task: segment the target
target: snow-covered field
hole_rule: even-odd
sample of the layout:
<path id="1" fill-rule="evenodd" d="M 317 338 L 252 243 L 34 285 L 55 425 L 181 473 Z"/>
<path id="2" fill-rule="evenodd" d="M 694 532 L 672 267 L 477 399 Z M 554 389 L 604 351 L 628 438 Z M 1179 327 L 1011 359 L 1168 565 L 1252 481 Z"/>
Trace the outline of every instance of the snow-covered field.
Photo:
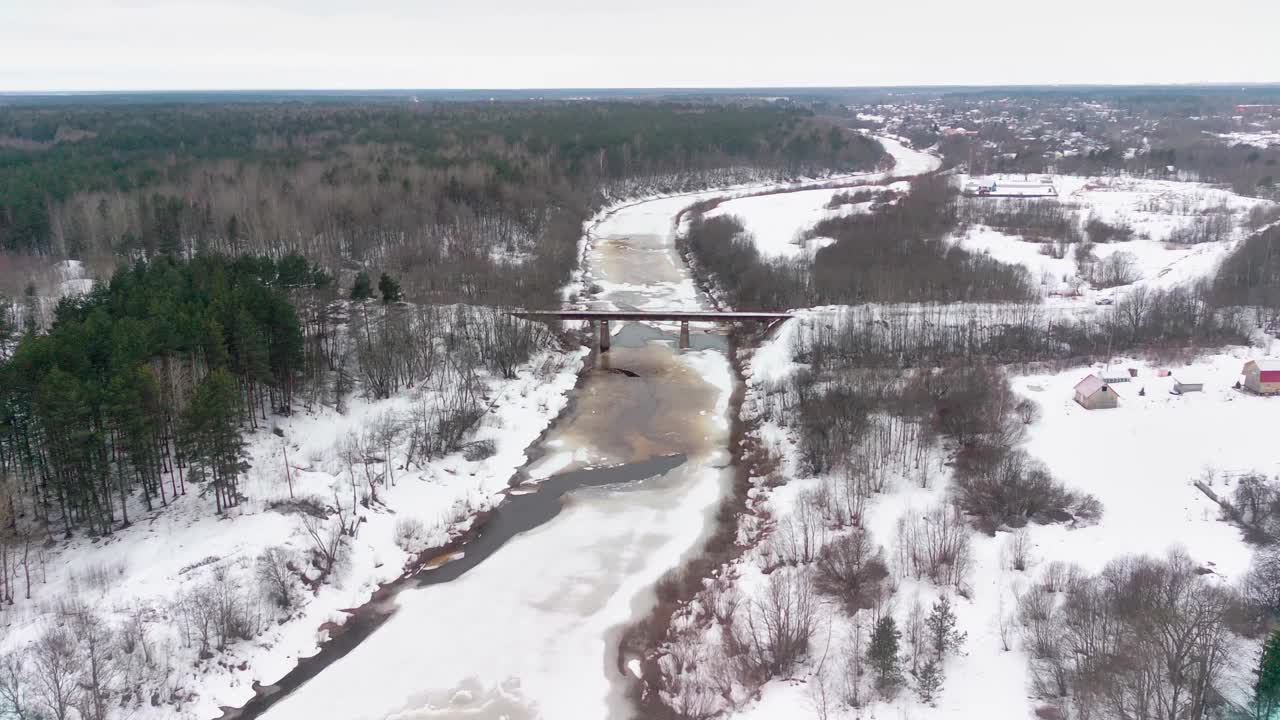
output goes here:
<path id="1" fill-rule="evenodd" d="M 327 407 L 271 420 L 283 438 L 265 428 L 248 438 L 251 468 L 240 484 L 246 500 L 222 518 L 215 515 L 212 499 L 198 496 L 195 486 L 168 507 L 151 512 L 131 506 L 132 526 L 103 539 L 76 538 L 47 550 L 31 601 L 4 608 L 5 629 L 0 646 L 6 652 L 26 644 L 57 620 L 58 603 L 77 597 L 105 614 L 110 624 L 122 626 L 136 615 L 143 618 L 146 642 L 163 661 L 162 698 L 184 698 L 177 705 L 145 703 L 128 711 L 130 718 L 206 718 L 218 716 L 222 705 L 240 706 L 251 697 L 253 681 L 273 682 L 293 667 L 298 657 L 314 654 L 324 633 L 317 630 L 327 622 L 343 623 L 347 616 L 343 609 L 361 606 L 379 585 L 399 577 L 411 555 L 396 542 L 397 521 L 411 517 L 423 523 L 415 552 L 438 544 L 469 523 L 475 511 L 495 503 L 514 470 L 525 463 L 525 451 L 565 405 L 584 352 L 563 353 L 546 349 L 521 368 L 516 379 L 485 378 L 486 413 L 474 431 L 474 440 L 492 440 L 496 454 L 474 462 L 457 453 L 405 470 L 404 447 L 393 451 L 394 485 L 377 489 L 380 502 L 356 508 L 362 522 L 342 567 L 281 624 L 256 591 L 255 562 L 265 547 L 282 546 L 299 558 L 309 556 L 312 546 L 302 528 L 301 514 L 280 508 L 292 498 L 312 498 L 322 506 L 340 503 L 351 513 L 351 481 L 364 488 L 364 468 L 349 469 L 336 451 L 343 435 L 364 432 L 393 414 L 405 418 L 411 407 L 436 404 L 438 394 L 424 386 L 378 403 L 352 398 L 345 415 Z M 234 642 L 210 661 L 196 662 L 198 648 L 182 643 L 177 602 L 210 591 L 216 585 L 229 585 L 264 629 L 253 640 Z M 388 464 L 377 462 L 374 473 L 385 471 Z"/>
<path id="2" fill-rule="evenodd" d="M 831 208 L 827 207 L 833 196 L 843 193 L 892 190 L 906 193 L 910 184 L 902 180 L 882 185 L 870 184 L 898 178 L 905 178 L 933 171 L 942 165 L 940 158 L 930 153 L 913 149 L 897 139 L 881 136 L 874 136 L 894 159 L 893 169 L 882 172 L 861 174 L 847 179 L 863 179 L 869 184 L 853 188 L 819 189 L 808 191 L 750 196 L 730 199 L 706 213 L 706 217 L 733 216 L 739 218 L 761 252 L 766 257 L 788 258 L 809 255 L 830 241 L 818 238 L 803 244 L 799 239 L 800 235 L 822 220 L 842 215 L 868 211 L 870 202 Z"/>
<path id="3" fill-rule="evenodd" d="M 1013 570 L 1007 550 L 1011 533 L 999 532 L 994 537 L 972 532 L 973 552 L 966 597 L 951 595 L 965 643 L 944 665 L 946 680 L 934 706 L 923 703 L 907 688 L 893 702 L 875 701 L 856 711 L 842 705 L 844 657 L 850 642 L 849 622 L 833 605 L 823 602 L 808 658 L 784 678 L 768 682 L 758 697 L 748 698 L 731 715 L 754 720 L 868 717 L 1026 719 L 1039 707 L 1014 619 L 1017 596 L 1035 584 L 1052 561 L 1064 561 L 1095 573 L 1113 558 L 1127 554 L 1162 556 L 1171 548 L 1182 548 L 1218 582 L 1237 583 L 1247 568 L 1252 550 L 1235 527 L 1218 519 L 1218 507 L 1192 484 L 1199 479 L 1226 495 L 1243 472 L 1280 473 L 1280 460 L 1270 439 L 1277 400 L 1246 395 L 1232 388 L 1246 359 L 1263 356 L 1258 348 L 1236 347 L 1171 367 L 1120 358 L 1107 366 L 1083 367 L 1052 373 L 1012 377 L 1014 390 L 1038 404 L 1040 414 L 1021 445 L 1070 489 L 1095 495 L 1104 506 L 1100 522 L 1080 527 L 1032 524 L 1028 529 L 1032 550 L 1027 570 Z M 916 473 L 900 474 L 869 505 L 864 525 L 892 559 L 899 518 L 918 516 L 948 496 L 949 473 L 943 449 L 935 449 L 924 464 L 931 476 L 925 488 Z M 785 485 L 757 494 L 764 515 L 782 526 L 797 512 L 798 496 L 820 483 L 798 471 L 795 431 L 768 420 L 756 430 L 757 437 L 783 455 Z M 791 336 L 800 325 L 793 321 L 751 358 L 745 412 L 761 412 L 770 386 L 802 367 L 791 356 Z M 1129 367 L 1138 369 L 1133 382 L 1118 384 L 1119 408 L 1088 412 L 1072 400 L 1072 387 L 1088 373 L 1128 376 Z M 925 580 L 900 575 L 888 608 L 902 629 L 915 602 L 927 608 L 944 590 Z M 761 596 L 766 583 L 759 568 L 768 562 L 768 538 L 729 571 L 748 595 L 743 604 Z M 1169 394 L 1174 378 L 1204 382 L 1204 393 Z M 1238 664 L 1227 670 L 1242 678 L 1255 650 L 1243 650 Z M 829 312 L 804 311 L 801 316 L 822 323 Z"/>
<path id="4" fill-rule="evenodd" d="M 1245 131 L 1225 133 L 1213 133 L 1214 136 L 1232 145 L 1243 144 L 1263 148 L 1280 145 L 1280 131 L 1263 130 Z"/>
<path id="5" fill-rule="evenodd" d="M 849 192 L 894 190 L 902 193 L 909 189 L 909 183 L 903 181 L 887 185 L 870 185 L 853 189 L 827 189 L 746 197 L 727 201 L 706 213 L 704 217 L 735 216 L 741 221 L 763 256 L 770 258 L 790 258 L 810 255 L 831 240 L 816 237 L 806 242 L 800 239 L 802 234 L 823 220 L 844 215 L 870 211 L 870 201 L 830 208 L 828 204 L 835 195 Z"/>
<path id="6" fill-rule="evenodd" d="M 1244 223 L 1253 208 L 1273 205 L 1269 201 L 1243 196 L 1205 184 L 1120 177 L 1053 176 L 1059 194 L 1056 201 L 1078 207 L 1081 227 L 1091 219 L 1133 229 L 1133 240 L 1094 244 L 1094 254 L 1100 261 L 1120 252 L 1131 256 L 1139 285 L 1167 288 L 1211 275 L 1220 263 L 1249 232 Z M 1044 243 L 1030 242 L 1014 235 L 981 225 L 968 227 L 952 238 L 964 248 L 988 254 L 997 260 L 1026 267 L 1047 294 L 1085 288 L 1072 252 L 1075 246 L 1067 247 L 1065 258 L 1057 259 L 1041 254 Z M 1189 228 L 1211 216 L 1224 216 L 1230 228 L 1227 241 L 1185 244 L 1167 242 L 1174 233 Z M 1082 293 L 1085 300 L 1114 295 L 1121 290 L 1111 289 Z M 976 200 L 972 202 L 1019 202 L 1015 200 Z"/>

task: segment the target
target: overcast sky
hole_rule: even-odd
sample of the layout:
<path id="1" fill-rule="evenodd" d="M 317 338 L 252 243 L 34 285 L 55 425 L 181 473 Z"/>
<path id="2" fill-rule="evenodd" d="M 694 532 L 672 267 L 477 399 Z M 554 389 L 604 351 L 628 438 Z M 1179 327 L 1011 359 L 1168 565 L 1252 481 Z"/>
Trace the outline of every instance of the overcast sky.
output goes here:
<path id="1" fill-rule="evenodd" d="M 1280 0 L 1217 0 L 1192 4 L 1189 0 L 950 0 L 738 0 L 734 2 L 703 0 L 364 0 L 0 0 L 0 91 L 184 89 L 284 89 L 787 86 L 936 84 L 1280 82 Z"/>

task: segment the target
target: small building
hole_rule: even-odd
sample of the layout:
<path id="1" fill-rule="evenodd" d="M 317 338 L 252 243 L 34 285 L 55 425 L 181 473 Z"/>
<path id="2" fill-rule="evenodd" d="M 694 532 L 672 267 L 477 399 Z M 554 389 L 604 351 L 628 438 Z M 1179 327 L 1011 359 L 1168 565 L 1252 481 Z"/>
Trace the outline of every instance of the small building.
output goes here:
<path id="1" fill-rule="evenodd" d="M 1280 394 L 1280 359 L 1269 359 L 1250 360 L 1243 367 L 1244 384 L 1245 388 L 1255 393 L 1265 395 Z"/>
<path id="2" fill-rule="evenodd" d="M 1190 392 L 1203 392 L 1203 382 L 1186 378 L 1179 378 L 1175 377 L 1172 389 L 1173 394 L 1182 394 Z"/>
<path id="3" fill-rule="evenodd" d="M 1116 408 L 1118 404 L 1118 396 L 1110 385 L 1094 374 L 1090 374 L 1076 385 L 1074 389 L 1074 400 L 1087 410 Z"/>

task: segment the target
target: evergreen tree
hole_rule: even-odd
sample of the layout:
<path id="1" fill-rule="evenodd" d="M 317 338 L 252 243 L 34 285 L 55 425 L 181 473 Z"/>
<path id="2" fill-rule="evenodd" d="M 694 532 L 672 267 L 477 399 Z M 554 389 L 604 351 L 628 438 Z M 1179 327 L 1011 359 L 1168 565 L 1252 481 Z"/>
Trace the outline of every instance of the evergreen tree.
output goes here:
<path id="1" fill-rule="evenodd" d="M 238 251 L 240 238 L 239 221 L 235 214 L 232 214 L 228 220 L 226 232 L 228 245 L 234 251 Z"/>
<path id="2" fill-rule="evenodd" d="M 14 334 L 14 329 L 7 316 L 8 309 L 11 304 L 8 298 L 0 293 L 0 361 L 6 357 L 8 343 L 9 343 Z"/>
<path id="3" fill-rule="evenodd" d="M 933 606 L 925 621 L 931 646 L 935 653 L 937 658 L 942 658 L 946 653 L 959 647 L 966 640 L 967 635 L 956 630 L 957 619 L 948 596 L 943 595 Z"/>
<path id="4" fill-rule="evenodd" d="M 373 294 L 370 278 L 366 272 L 360 271 L 356 275 L 350 295 L 351 301 L 362 301 L 371 298 Z"/>
<path id="5" fill-rule="evenodd" d="M 216 507 L 219 513 L 239 503 L 238 476 L 249 467 L 245 460 L 244 443 L 239 427 L 240 399 L 234 378 L 223 368 L 211 372 L 198 386 L 181 419 L 184 453 L 191 465 L 191 482 L 208 482 L 214 491 Z"/>
<path id="6" fill-rule="evenodd" d="M 378 286 L 381 294 L 383 304 L 389 304 L 393 302 L 397 302 L 401 300 L 401 291 L 399 283 L 384 272 L 381 274 Z"/>
<path id="7" fill-rule="evenodd" d="M 921 701 L 932 706 L 944 679 L 940 663 L 937 659 L 930 659 L 921 669 L 917 677 L 916 689 Z"/>
<path id="8" fill-rule="evenodd" d="M 875 672 L 877 687 L 884 691 L 890 690 L 899 684 L 901 677 L 899 646 L 901 634 L 892 616 L 885 614 L 876 624 L 873 630 L 868 651 L 868 660 Z"/>
<path id="9" fill-rule="evenodd" d="M 1255 686 L 1254 709 L 1254 717 L 1258 720 L 1270 720 L 1280 712 L 1280 627 L 1272 632 L 1266 642 L 1259 664 Z"/>
<path id="10" fill-rule="evenodd" d="M 85 528 L 97 535 L 130 521 L 126 508 L 132 494 L 140 489 L 147 504 L 168 502 L 164 479 L 175 497 L 186 472 L 184 452 L 195 458 L 197 480 L 208 480 L 217 492 L 219 509 L 237 502 L 236 480 L 242 466 L 239 411 L 272 408 L 287 412 L 294 377 L 304 364 L 302 331 L 296 313 L 284 291 L 267 285 L 278 277 L 280 265 L 270 260 L 205 256 L 191 260 L 162 256 L 123 268 L 89 294 L 59 301 L 50 332 L 24 334 L 0 370 L 0 464 L 16 473 L 26 504 L 51 530 Z"/>

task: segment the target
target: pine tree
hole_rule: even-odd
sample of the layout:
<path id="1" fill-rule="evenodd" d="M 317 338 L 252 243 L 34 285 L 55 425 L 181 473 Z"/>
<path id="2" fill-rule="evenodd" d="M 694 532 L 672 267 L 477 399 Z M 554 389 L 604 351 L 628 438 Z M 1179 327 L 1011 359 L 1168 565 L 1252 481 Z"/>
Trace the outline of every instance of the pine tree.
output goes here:
<path id="1" fill-rule="evenodd" d="M 386 304 L 401 301 L 401 291 L 399 283 L 393 279 L 386 273 L 382 273 L 378 284 L 379 290 L 382 296 L 382 302 Z"/>
<path id="2" fill-rule="evenodd" d="M 877 686 L 883 691 L 895 687 L 901 680 L 899 645 L 901 635 L 892 616 L 885 614 L 874 626 L 868 651 L 868 659 L 876 675 Z"/>
<path id="3" fill-rule="evenodd" d="M 185 454 L 191 465 L 191 481 L 196 482 L 209 482 L 213 489 L 218 513 L 239 503 L 238 478 L 248 467 L 245 457 L 244 442 L 239 428 L 240 398 L 235 378 L 223 368 L 211 372 L 198 386 L 182 418 L 182 436 Z"/>
<path id="4" fill-rule="evenodd" d="M 1280 627 L 1269 636 L 1260 659 L 1255 687 L 1254 710 L 1254 717 L 1260 720 L 1269 720 L 1280 712 Z"/>
<path id="5" fill-rule="evenodd" d="M 238 218 L 233 213 L 227 223 L 226 235 L 228 243 L 233 252 L 238 252 L 240 235 Z"/>
<path id="6" fill-rule="evenodd" d="M 366 272 L 360 271 L 356 275 L 350 295 L 351 301 L 362 301 L 371 298 L 373 294 L 370 278 Z"/>
<path id="7" fill-rule="evenodd" d="M 921 701 L 932 706 L 945 677 L 937 659 L 930 659 L 921 669 L 917 677 L 916 689 Z"/>
<path id="8" fill-rule="evenodd" d="M 957 619 L 948 597 L 943 595 L 933 606 L 925 621 L 931 645 L 937 658 L 942 658 L 946 653 L 959 647 L 966 640 L 967 635 L 956 630 Z"/>

